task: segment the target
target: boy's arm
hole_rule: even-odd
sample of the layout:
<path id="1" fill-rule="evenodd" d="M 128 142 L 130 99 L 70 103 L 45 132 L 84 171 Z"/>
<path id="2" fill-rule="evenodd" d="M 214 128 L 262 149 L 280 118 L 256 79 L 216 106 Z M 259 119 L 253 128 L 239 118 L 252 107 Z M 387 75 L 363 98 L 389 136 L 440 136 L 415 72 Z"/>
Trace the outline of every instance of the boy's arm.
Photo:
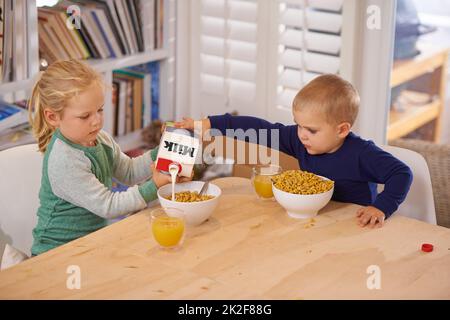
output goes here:
<path id="1" fill-rule="evenodd" d="M 298 141 L 297 130 L 297 125 L 286 126 L 280 123 L 272 123 L 260 118 L 248 116 L 233 116 L 228 113 L 224 115 L 212 116 L 208 117 L 211 125 L 211 129 L 219 130 L 221 134 L 232 138 L 236 138 L 240 140 L 245 140 L 249 142 L 261 144 L 271 148 L 276 149 L 289 155 L 295 156 L 295 142 Z M 214 131 L 211 135 L 215 135 Z"/>
<path id="2" fill-rule="evenodd" d="M 383 212 L 387 218 L 398 209 L 399 205 L 404 201 L 410 188 L 412 182 L 413 176 L 409 167 L 401 161 L 396 158 L 389 153 L 384 151 L 371 142 L 360 155 L 360 165 L 362 178 L 375 183 L 384 184 L 384 189 L 376 198 L 372 205 Z"/>

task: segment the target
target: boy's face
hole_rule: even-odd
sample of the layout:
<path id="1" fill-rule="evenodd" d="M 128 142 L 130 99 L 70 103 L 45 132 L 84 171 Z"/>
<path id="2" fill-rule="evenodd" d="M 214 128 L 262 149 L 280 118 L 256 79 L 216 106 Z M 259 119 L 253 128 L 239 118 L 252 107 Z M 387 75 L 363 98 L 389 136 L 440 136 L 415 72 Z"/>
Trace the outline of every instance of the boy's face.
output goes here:
<path id="1" fill-rule="evenodd" d="M 343 143 L 345 138 L 348 134 L 350 129 L 350 124 L 346 123 L 333 125 L 327 122 L 324 116 L 317 112 L 310 110 L 293 111 L 295 123 L 298 125 L 298 136 L 308 153 L 312 155 L 316 155 L 326 153 L 336 152 Z"/>
<path id="2" fill-rule="evenodd" d="M 53 126 L 58 127 L 63 135 L 72 142 L 78 144 L 85 146 L 93 146 L 99 132 L 103 126 L 103 115 L 104 97 L 103 88 L 97 84 L 93 84 L 91 87 L 68 101 L 67 105 L 64 109 L 62 114 L 56 113 L 52 115 L 48 115 L 47 118 L 51 117 L 51 121 L 49 121 Z"/>

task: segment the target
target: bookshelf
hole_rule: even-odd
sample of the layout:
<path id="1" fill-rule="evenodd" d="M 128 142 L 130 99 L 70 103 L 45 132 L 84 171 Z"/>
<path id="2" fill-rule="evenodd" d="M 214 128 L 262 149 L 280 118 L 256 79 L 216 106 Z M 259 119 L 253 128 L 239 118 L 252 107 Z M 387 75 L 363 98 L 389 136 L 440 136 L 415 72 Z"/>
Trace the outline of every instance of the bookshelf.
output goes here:
<path id="1" fill-rule="evenodd" d="M 413 58 L 397 61 L 395 62 L 391 76 L 391 88 L 407 83 L 424 75 L 429 74 L 434 81 L 429 80 L 430 87 L 425 90 L 417 88 L 405 90 L 402 95 L 405 99 L 401 110 L 390 109 L 387 135 L 387 140 L 389 141 L 403 137 L 428 124 L 435 122 L 432 139 L 435 143 L 439 143 L 443 111 L 445 104 L 445 92 L 447 72 L 448 49 L 419 43 L 420 54 Z"/>
<path id="2" fill-rule="evenodd" d="M 87 59 L 86 62 L 103 75 L 106 86 L 104 121 L 104 130 L 112 135 L 113 121 L 112 89 L 113 73 L 114 70 L 124 68 L 156 61 L 160 62 L 159 69 L 159 117 L 163 120 L 170 120 L 174 118 L 175 108 L 174 104 L 175 54 L 174 40 L 175 36 L 176 6 L 176 0 L 163 0 L 164 11 L 163 28 L 163 48 L 157 49 L 131 54 L 116 58 L 96 59 Z M 10 82 L 0 83 L 0 98 L 8 102 L 12 102 L 29 98 L 31 94 L 32 87 L 36 79 L 39 72 L 39 49 L 38 20 L 38 12 L 36 4 L 36 0 L 26 0 L 27 11 L 27 29 L 28 35 L 27 40 L 28 78 Z M 136 130 L 124 136 L 115 137 L 122 149 L 127 150 L 138 147 L 140 143 L 140 136 L 141 130 Z M 22 142 L 29 143 L 29 139 Z M 16 144 L 22 143 L 18 140 Z"/>

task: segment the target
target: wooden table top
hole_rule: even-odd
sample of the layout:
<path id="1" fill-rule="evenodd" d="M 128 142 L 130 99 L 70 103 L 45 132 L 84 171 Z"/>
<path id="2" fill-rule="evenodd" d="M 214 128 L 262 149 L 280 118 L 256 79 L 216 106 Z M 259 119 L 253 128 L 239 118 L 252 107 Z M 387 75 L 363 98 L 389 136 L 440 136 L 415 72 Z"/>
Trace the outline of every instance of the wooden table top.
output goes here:
<path id="1" fill-rule="evenodd" d="M 312 220 L 297 220 L 290 218 L 276 202 L 260 202 L 253 194 L 249 180 L 242 178 L 222 178 L 213 182 L 222 188 L 223 194 L 218 208 L 206 223 L 189 229 L 182 250 L 170 252 L 160 250 L 151 236 L 148 209 L 89 235 L 19 264 L 0 273 L 0 299 L 253 299 L 450 299 L 450 230 L 400 216 L 389 218 L 383 228 L 373 230 L 357 226 L 355 216 L 358 205 L 331 202 Z M 67 280 L 73 276 L 68 268 L 74 265 L 79 267 L 81 289 L 68 289 Z M 434 252 L 423 253 L 419 247 L 425 242 L 434 244 Z M 380 285 L 376 288 L 368 289 L 368 283 L 372 286 Z"/>

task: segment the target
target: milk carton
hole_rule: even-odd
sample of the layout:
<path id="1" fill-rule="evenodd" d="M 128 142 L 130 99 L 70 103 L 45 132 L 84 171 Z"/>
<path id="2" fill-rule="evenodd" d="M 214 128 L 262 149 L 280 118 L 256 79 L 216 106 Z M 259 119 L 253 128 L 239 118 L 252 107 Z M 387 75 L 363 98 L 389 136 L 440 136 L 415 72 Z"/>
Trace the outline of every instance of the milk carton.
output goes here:
<path id="1" fill-rule="evenodd" d="M 176 128 L 171 125 L 171 123 L 166 123 L 166 127 L 161 139 L 156 162 L 156 169 L 168 174 L 169 172 L 169 166 L 174 163 L 178 165 L 179 169 L 179 175 L 187 177 L 191 176 L 195 162 L 200 146 L 200 140 L 194 136 L 193 132 L 183 129 Z"/>

